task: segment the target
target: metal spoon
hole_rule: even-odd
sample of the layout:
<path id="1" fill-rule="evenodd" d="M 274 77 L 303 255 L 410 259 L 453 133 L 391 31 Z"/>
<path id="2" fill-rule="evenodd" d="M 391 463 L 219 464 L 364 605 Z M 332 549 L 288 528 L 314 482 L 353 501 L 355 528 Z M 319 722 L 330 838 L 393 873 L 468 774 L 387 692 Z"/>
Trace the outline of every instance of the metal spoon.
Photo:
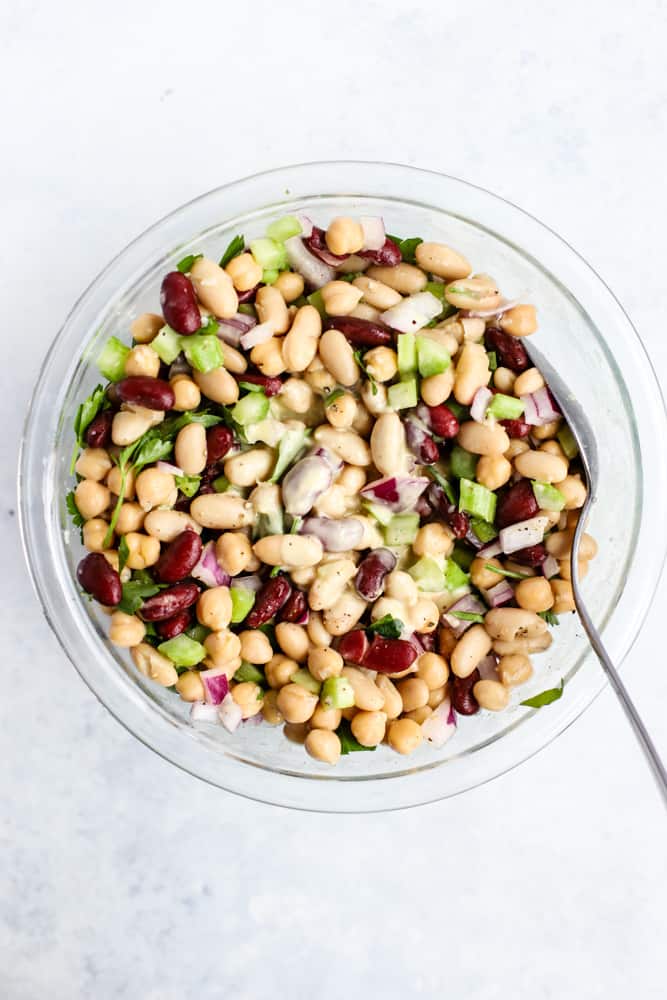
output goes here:
<path id="1" fill-rule="evenodd" d="M 622 706 L 655 777 L 658 786 L 667 807 L 667 771 L 654 744 L 645 727 L 629 694 L 607 652 L 600 637 L 587 612 L 581 592 L 578 570 L 578 550 L 585 528 L 588 512 L 596 498 L 599 474 L 598 451 L 594 434 L 583 407 L 571 393 L 555 369 L 531 343 L 527 350 L 535 366 L 540 370 L 567 422 L 578 447 L 588 492 L 575 530 L 570 558 L 571 564 L 571 582 L 576 610 L 603 669 Z"/>

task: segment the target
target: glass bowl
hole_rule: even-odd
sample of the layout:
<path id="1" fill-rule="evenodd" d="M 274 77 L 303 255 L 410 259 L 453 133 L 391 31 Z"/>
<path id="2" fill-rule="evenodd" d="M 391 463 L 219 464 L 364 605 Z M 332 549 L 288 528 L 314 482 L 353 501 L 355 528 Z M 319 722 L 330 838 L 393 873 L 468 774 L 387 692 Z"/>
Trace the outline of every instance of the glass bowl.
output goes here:
<path id="1" fill-rule="evenodd" d="M 464 253 L 478 271 L 492 273 L 507 296 L 525 295 L 538 306 L 540 321 L 536 344 L 556 366 L 586 409 L 600 446 L 600 495 L 592 513 L 590 529 L 599 542 L 599 553 L 583 585 L 591 613 L 616 664 L 622 663 L 639 631 L 656 587 L 665 552 L 667 527 L 662 510 L 666 479 L 664 452 L 653 443 L 666 440 L 664 406 L 655 376 L 637 334 L 614 296 L 581 257 L 545 226 L 506 201 L 454 178 L 399 165 L 363 162 L 303 164 L 263 173 L 219 188 L 180 208 L 142 234 L 108 265 L 75 305 L 44 361 L 26 422 L 20 468 L 20 514 L 26 556 L 44 612 L 61 645 L 89 687 L 116 718 L 149 747 L 192 774 L 226 790 L 281 806 L 326 811 L 371 811 L 407 807 L 459 793 L 507 771 L 549 743 L 583 712 L 605 683 L 575 615 L 564 616 L 550 651 L 535 657 L 536 674 L 504 713 L 463 718 L 455 736 L 439 752 L 427 745 L 405 758 L 382 746 L 374 752 L 348 755 L 333 769 L 308 757 L 303 747 L 286 740 L 281 729 L 248 723 L 231 736 L 221 727 L 189 725 L 189 705 L 137 673 L 125 651 L 112 647 L 106 637 L 108 618 L 79 594 L 74 571 L 82 553 L 77 532 L 70 529 L 65 507 L 76 407 L 100 379 L 93 362 L 103 341 L 112 334 L 127 339 L 131 320 L 139 313 L 157 309 L 160 277 L 188 252 L 205 252 L 216 259 L 234 234 L 261 235 L 272 217 L 301 210 L 322 225 L 337 214 L 383 215 L 388 232 L 443 241 Z M 562 699 L 538 711 L 519 706 L 519 700 L 560 682 L 567 681 Z"/>

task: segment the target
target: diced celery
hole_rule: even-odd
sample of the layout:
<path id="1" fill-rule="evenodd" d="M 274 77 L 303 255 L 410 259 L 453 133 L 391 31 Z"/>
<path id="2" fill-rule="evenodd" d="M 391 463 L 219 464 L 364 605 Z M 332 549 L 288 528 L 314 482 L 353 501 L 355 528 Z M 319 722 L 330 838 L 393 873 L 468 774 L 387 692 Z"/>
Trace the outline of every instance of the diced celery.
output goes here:
<path id="1" fill-rule="evenodd" d="M 386 544 L 390 546 L 398 546 L 412 544 L 419 528 L 419 515 L 415 513 L 405 513 L 392 516 L 390 523 L 384 528 L 385 540 Z"/>
<path id="2" fill-rule="evenodd" d="M 172 364 L 182 351 L 181 336 L 166 324 L 161 329 L 150 345 L 160 358 L 166 364 Z"/>
<path id="3" fill-rule="evenodd" d="M 444 574 L 442 566 L 433 558 L 429 556 L 424 556 L 407 571 L 416 582 L 419 589 L 425 592 L 441 592 L 444 588 Z"/>
<path id="4" fill-rule="evenodd" d="M 456 542 L 452 553 L 451 558 L 462 570 L 467 572 L 469 569 L 471 564 L 475 557 L 475 553 L 466 545 L 460 542 Z"/>
<path id="5" fill-rule="evenodd" d="M 280 273 L 279 269 L 263 269 L 262 280 L 263 284 L 268 285 L 272 285 L 277 279 Z"/>
<path id="6" fill-rule="evenodd" d="M 205 626 L 198 623 L 189 627 L 185 632 L 189 637 L 198 642 L 203 643 L 206 637 L 210 634 L 211 630 Z"/>
<path id="7" fill-rule="evenodd" d="M 319 694 L 321 689 L 321 683 L 314 678 L 307 669 L 301 668 L 290 676 L 290 681 L 297 684 L 313 694 Z"/>
<path id="8" fill-rule="evenodd" d="M 293 428 L 286 431 L 281 438 L 278 447 L 278 455 L 275 466 L 269 481 L 273 483 L 278 482 L 284 473 L 296 459 L 306 445 L 309 439 L 308 431 L 304 428 Z"/>
<path id="9" fill-rule="evenodd" d="M 235 422 L 244 427 L 253 424 L 257 423 L 267 417 L 269 410 L 269 400 L 264 392 L 253 391 L 241 398 L 233 407 L 231 411 L 232 418 Z"/>
<path id="10" fill-rule="evenodd" d="M 191 367 L 204 374 L 224 366 L 224 356 L 221 343 L 216 335 L 195 335 L 182 338 L 182 347 L 187 360 Z"/>
<path id="11" fill-rule="evenodd" d="M 451 365 L 451 359 L 449 353 L 444 346 L 435 340 L 419 334 L 416 339 L 419 374 L 424 378 L 443 373 Z"/>
<path id="12" fill-rule="evenodd" d="M 446 563 L 444 576 L 445 580 L 445 588 L 451 592 L 456 591 L 468 584 L 469 579 L 468 575 L 453 559 L 449 558 Z"/>
<path id="13" fill-rule="evenodd" d="M 239 304 L 238 308 L 238 312 L 242 314 L 251 316 L 256 318 L 256 309 L 252 303 L 247 302 Z"/>
<path id="14" fill-rule="evenodd" d="M 320 695 L 320 701 L 325 708 L 343 709 L 353 707 L 355 699 L 353 688 L 349 681 L 346 677 L 339 676 L 327 678 L 323 683 Z"/>
<path id="15" fill-rule="evenodd" d="M 461 478 L 460 485 L 459 511 L 466 512 L 485 521 L 490 522 L 494 521 L 497 500 L 496 495 L 485 487 L 466 478 Z"/>
<path id="16" fill-rule="evenodd" d="M 212 483 L 213 488 L 216 493 L 223 493 L 227 491 L 231 485 L 229 480 L 223 475 L 219 475 Z"/>
<path id="17" fill-rule="evenodd" d="M 266 682 L 264 675 L 255 665 L 243 660 L 240 667 L 236 671 L 234 675 L 234 680 L 238 682 L 253 682 L 259 684 Z"/>
<path id="18" fill-rule="evenodd" d="M 375 504 L 369 501 L 362 501 L 363 505 L 370 515 L 376 519 L 381 525 L 385 526 L 389 524 L 394 516 L 391 511 L 387 506 L 380 504 Z"/>
<path id="19" fill-rule="evenodd" d="M 532 486 L 533 492 L 536 500 L 541 510 L 556 511 L 560 511 L 565 507 L 566 499 L 562 492 L 552 485 L 543 482 L 533 481 Z"/>
<path id="20" fill-rule="evenodd" d="M 266 232 L 267 237 L 279 242 L 284 243 L 287 239 L 302 234 L 302 227 L 297 218 L 291 214 L 269 223 Z"/>
<path id="21" fill-rule="evenodd" d="M 243 621 L 252 608 L 255 602 L 255 592 L 246 587 L 231 587 L 230 595 L 232 606 L 231 624 L 237 624 Z"/>
<path id="22" fill-rule="evenodd" d="M 183 633 L 177 636 L 162 643 L 158 647 L 159 652 L 170 659 L 176 666 L 185 667 L 191 667 L 202 661 L 207 656 L 205 646 Z"/>
<path id="23" fill-rule="evenodd" d="M 398 369 L 401 377 L 412 375 L 417 369 L 417 361 L 416 338 L 414 333 L 410 332 L 397 335 L 397 357 Z"/>
<path id="24" fill-rule="evenodd" d="M 525 405 L 521 399 L 500 393 L 495 393 L 487 406 L 486 414 L 493 417 L 498 420 L 515 420 L 520 418 L 524 411 Z"/>
<path id="25" fill-rule="evenodd" d="M 97 360 L 97 366 L 100 372 L 108 381 L 113 382 L 121 380 L 124 376 L 125 361 L 130 351 L 129 347 L 125 345 L 113 335 L 106 343 Z"/>
<path id="26" fill-rule="evenodd" d="M 412 378 L 392 385 L 389 387 L 387 395 L 388 404 L 391 409 L 398 410 L 415 407 L 418 401 L 417 386 L 416 379 Z"/>
<path id="27" fill-rule="evenodd" d="M 276 505 L 270 512 L 259 512 L 256 516 L 254 530 L 254 537 L 259 538 L 269 535 L 284 534 L 284 514 L 283 509 L 280 505 Z"/>
<path id="28" fill-rule="evenodd" d="M 563 424 L 557 434 L 557 438 L 567 458 L 570 460 L 574 459 L 579 453 L 579 449 L 571 430 L 567 424 Z"/>
<path id="29" fill-rule="evenodd" d="M 327 315 L 322 295 L 320 290 L 317 290 L 307 296 L 307 303 L 316 308 L 323 320 L 326 319 Z"/>
<path id="30" fill-rule="evenodd" d="M 490 372 L 494 372 L 498 369 L 497 355 L 495 351 L 487 351 L 487 355 L 489 367 Z"/>
<path id="31" fill-rule="evenodd" d="M 476 469 L 478 456 L 471 454 L 458 445 L 455 445 L 450 456 L 450 474 L 456 478 L 461 479 L 473 479 L 476 473 Z"/>
<path id="32" fill-rule="evenodd" d="M 440 300 L 443 305 L 443 310 L 445 305 L 445 288 L 446 286 L 444 282 L 430 281 L 426 283 L 426 284 L 423 290 L 430 293 Z"/>
<path id="33" fill-rule="evenodd" d="M 497 535 L 497 532 L 493 525 L 477 517 L 472 517 L 470 523 L 471 529 L 479 540 L 483 543 L 487 543 L 494 539 Z"/>
<path id="34" fill-rule="evenodd" d="M 263 270 L 283 270 L 288 268 L 288 263 L 287 254 L 284 245 L 270 238 L 260 238 L 251 242 L 250 249 L 253 257 Z"/>
<path id="35" fill-rule="evenodd" d="M 445 404 L 450 411 L 451 411 L 460 423 L 470 419 L 470 412 L 469 407 L 460 404 L 453 399 L 448 399 Z"/>

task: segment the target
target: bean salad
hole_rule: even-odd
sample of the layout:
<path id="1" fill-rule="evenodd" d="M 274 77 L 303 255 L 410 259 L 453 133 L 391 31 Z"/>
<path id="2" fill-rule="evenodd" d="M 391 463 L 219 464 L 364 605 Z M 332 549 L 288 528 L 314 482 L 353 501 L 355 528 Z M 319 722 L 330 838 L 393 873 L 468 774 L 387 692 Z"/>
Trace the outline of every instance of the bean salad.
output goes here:
<path id="1" fill-rule="evenodd" d="M 80 588 L 109 612 L 109 642 L 129 650 L 137 671 L 190 704 L 192 725 L 221 725 L 232 734 L 248 719 L 279 727 L 318 761 L 334 765 L 342 754 L 387 746 L 408 755 L 425 741 L 439 748 L 455 734 L 461 717 L 503 710 L 520 699 L 511 692 L 533 676 L 532 656 L 548 648 L 560 615 L 574 611 L 569 559 L 577 520 L 586 497 L 573 436 L 521 340 L 538 330 L 535 306 L 505 299 L 492 276 L 476 273 L 464 255 L 441 243 L 387 235 L 380 217 L 334 218 L 325 230 L 300 214 L 274 220 L 260 239 L 234 238 L 218 261 L 193 252 L 162 280 L 159 311 L 134 318 L 129 345 L 111 336 L 97 363 L 104 382 L 78 407 L 72 470 L 77 480 L 65 502 L 87 552 L 76 570 Z M 520 704 L 539 708 L 561 696 L 562 683 Z M 587 533 L 580 547 L 581 577 L 598 546 Z"/>

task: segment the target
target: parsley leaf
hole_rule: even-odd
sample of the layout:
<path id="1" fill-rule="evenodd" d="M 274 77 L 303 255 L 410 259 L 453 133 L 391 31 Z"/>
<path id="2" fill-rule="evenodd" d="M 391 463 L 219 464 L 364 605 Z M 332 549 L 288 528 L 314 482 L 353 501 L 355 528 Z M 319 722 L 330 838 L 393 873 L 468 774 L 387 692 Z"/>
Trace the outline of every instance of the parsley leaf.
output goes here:
<path id="1" fill-rule="evenodd" d="M 562 679 L 559 687 L 546 690 L 532 697 L 519 703 L 524 706 L 536 708 L 542 707 L 560 699 L 562 695 L 564 687 L 564 682 Z"/>
<path id="2" fill-rule="evenodd" d="M 385 638 L 396 639 L 400 637 L 404 627 L 403 622 L 387 614 L 370 625 L 367 630 L 377 634 Z"/>
<path id="3" fill-rule="evenodd" d="M 425 469 L 426 474 L 436 482 L 443 490 L 447 498 L 451 504 L 457 504 L 457 500 L 451 485 L 447 479 L 433 466 L 427 466 Z"/>
<path id="4" fill-rule="evenodd" d="M 98 384 L 89 397 L 82 402 L 78 407 L 74 421 L 74 431 L 76 438 L 76 444 L 71 462 L 70 473 L 74 472 L 74 467 L 78 450 L 84 446 L 84 436 L 87 429 L 93 420 L 101 410 L 108 408 L 110 404 L 103 386 Z"/>
<path id="5" fill-rule="evenodd" d="M 121 573 L 126 564 L 129 556 L 129 547 L 124 534 L 121 538 L 118 549 L 119 559 L 119 571 Z"/>
<path id="6" fill-rule="evenodd" d="M 66 504 L 67 510 L 70 515 L 75 526 L 79 527 L 83 527 L 85 520 L 79 511 L 76 503 L 74 491 L 72 489 L 66 496 Z"/>
<path id="7" fill-rule="evenodd" d="M 235 257 L 242 253 L 245 247 L 245 239 L 243 235 L 237 235 L 230 242 L 220 260 L 219 265 L 222 269 Z"/>
<path id="8" fill-rule="evenodd" d="M 418 237 L 402 239 L 398 237 L 387 234 L 389 239 L 397 245 L 401 251 L 402 261 L 414 264 L 416 262 L 415 251 L 418 246 L 424 241 Z"/>
<path id="9" fill-rule="evenodd" d="M 324 404 L 325 408 L 330 406 L 338 399 L 345 395 L 345 390 L 337 388 L 324 397 Z"/>
<path id="10" fill-rule="evenodd" d="M 162 587 L 152 581 L 145 581 L 141 579 L 133 579 L 122 584 L 122 598 L 116 609 L 129 614 L 135 614 L 141 607 L 144 600 L 158 593 Z"/>
<path id="11" fill-rule="evenodd" d="M 191 254 L 186 256 L 177 263 L 177 269 L 180 273 L 185 274 L 191 270 L 192 266 L 196 260 L 200 259 L 204 255 L 200 254 Z"/>
<path id="12" fill-rule="evenodd" d="M 501 576 L 513 579 L 527 579 L 531 577 L 531 574 L 527 573 L 521 573 L 512 571 L 497 567 L 487 563 L 485 564 L 485 568 Z"/>
<path id="13" fill-rule="evenodd" d="M 363 272 L 355 272 L 344 274 L 340 274 L 336 276 L 337 280 L 348 282 L 352 282 L 363 274 Z"/>
<path id="14" fill-rule="evenodd" d="M 546 623 L 550 626 L 559 626 L 560 622 L 559 617 L 551 611 L 547 609 L 547 611 L 538 612 L 538 615 L 545 620 Z"/>
<path id="15" fill-rule="evenodd" d="M 459 620 L 484 624 L 484 616 L 481 614 L 469 612 L 457 611 L 446 612 Z"/>
<path id="16" fill-rule="evenodd" d="M 191 498 L 197 493 L 201 482 L 201 475 L 187 475 L 185 476 L 175 476 L 175 482 L 177 487 L 186 497 Z"/>
<path id="17" fill-rule="evenodd" d="M 336 731 L 341 743 L 341 754 L 346 755 L 352 752 L 365 751 L 375 751 L 376 747 L 367 747 L 360 744 L 355 738 L 352 733 L 350 725 L 347 720 L 343 720 Z"/>
<path id="18" fill-rule="evenodd" d="M 373 395 L 377 395 L 378 389 L 377 382 L 366 366 L 364 360 L 361 350 L 357 349 L 353 353 L 356 362 L 370 383 Z"/>

